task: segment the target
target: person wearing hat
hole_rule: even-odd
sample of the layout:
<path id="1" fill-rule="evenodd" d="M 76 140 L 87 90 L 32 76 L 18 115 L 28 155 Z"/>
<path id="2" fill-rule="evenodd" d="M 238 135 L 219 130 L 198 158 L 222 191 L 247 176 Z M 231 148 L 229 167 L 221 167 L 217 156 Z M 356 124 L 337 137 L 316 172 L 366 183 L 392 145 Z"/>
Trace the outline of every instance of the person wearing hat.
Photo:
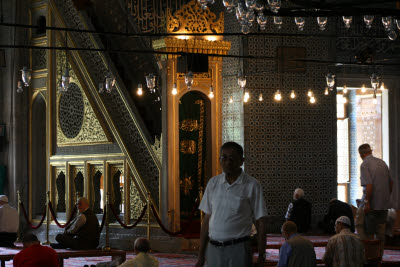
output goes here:
<path id="1" fill-rule="evenodd" d="M 13 247 L 14 243 L 17 238 L 17 234 L 19 223 L 18 213 L 15 208 L 10 207 L 7 196 L 3 195 L 0 195 L 0 247 Z"/>
<path id="2" fill-rule="evenodd" d="M 341 216 L 336 220 L 335 225 L 335 230 L 337 234 L 329 239 L 323 259 L 325 266 L 330 267 L 334 267 L 338 266 L 343 267 L 362 267 L 365 259 L 364 246 L 361 240 L 358 236 L 351 232 L 350 227 L 351 227 L 351 223 L 350 219 L 346 216 Z"/>

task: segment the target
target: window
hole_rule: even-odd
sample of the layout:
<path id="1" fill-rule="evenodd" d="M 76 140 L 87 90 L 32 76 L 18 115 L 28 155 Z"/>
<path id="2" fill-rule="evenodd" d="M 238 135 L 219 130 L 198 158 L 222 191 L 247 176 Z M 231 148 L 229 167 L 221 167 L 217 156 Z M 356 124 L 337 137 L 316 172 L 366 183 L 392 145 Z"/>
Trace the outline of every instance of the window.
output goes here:
<path id="1" fill-rule="evenodd" d="M 349 123 L 346 117 L 344 98 L 343 95 L 337 95 L 337 175 L 338 191 L 337 198 L 342 201 L 346 202 L 348 199 L 348 194 L 349 172 L 350 169 L 349 164 Z"/>

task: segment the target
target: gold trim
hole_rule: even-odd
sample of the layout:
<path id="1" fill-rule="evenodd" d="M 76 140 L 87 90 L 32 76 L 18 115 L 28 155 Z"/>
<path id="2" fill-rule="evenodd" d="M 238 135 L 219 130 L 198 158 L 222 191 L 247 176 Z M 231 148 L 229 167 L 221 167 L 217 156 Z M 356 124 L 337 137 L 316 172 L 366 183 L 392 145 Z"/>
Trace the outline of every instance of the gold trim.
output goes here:
<path id="1" fill-rule="evenodd" d="M 39 37 L 32 38 L 30 39 L 34 42 L 40 42 L 46 39 L 47 42 L 47 36 L 43 36 Z"/>
<path id="2" fill-rule="evenodd" d="M 46 9 L 48 6 L 47 2 L 46 4 L 44 4 L 37 6 L 31 8 L 32 11 L 36 11 L 42 9 Z"/>
<path id="3" fill-rule="evenodd" d="M 47 69 L 43 69 L 39 70 L 32 72 L 32 79 L 34 79 L 47 78 L 48 76 Z M 38 73 L 39 73 L 40 71 L 40 74 L 35 74 Z M 44 72 L 46 73 L 43 73 Z"/>
<path id="4" fill-rule="evenodd" d="M 96 158 L 100 159 L 104 158 L 119 157 L 124 158 L 125 156 L 124 154 L 120 153 L 113 153 L 109 154 L 95 154 L 77 155 L 55 155 L 51 157 L 50 156 L 50 161 L 55 160 L 60 160 L 75 159 L 77 160 L 82 159 L 80 160 L 91 158 Z"/>
<path id="5" fill-rule="evenodd" d="M 198 100 L 194 103 L 200 105 L 200 120 L 199 124 L 198 143 L 198 186 L 204 186 L 201 184 L 202 164 L 202 156 L 203 148 L 203 137 L 204 117 L 204 111 L 205 113 L 204 105 L 204 101 L 202 100 Z"/>
<path id="6" fill-rule="evenodd" d="M 223 33 L 224 27 L 224 13 L 220 12 L 218 20 L 216 16 L 209 8 L 204 10 L 199 3 L 195 0 L 191 0 L 190 2 L 184 5 L 173 15 L 171 13 L 168 9 L 167 24 L 167 33 L 172 33 Z"/>

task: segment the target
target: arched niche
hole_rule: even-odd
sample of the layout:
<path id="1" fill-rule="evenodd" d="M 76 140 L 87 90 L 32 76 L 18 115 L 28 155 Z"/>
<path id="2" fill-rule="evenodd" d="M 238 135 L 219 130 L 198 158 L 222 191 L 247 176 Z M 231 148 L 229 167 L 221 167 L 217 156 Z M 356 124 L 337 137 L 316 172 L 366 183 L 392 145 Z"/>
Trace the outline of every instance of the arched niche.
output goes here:
<path id="1" fill-rule="evenodd" d="M 58 212 L 62 212 L 62 213 L 66 212 L 66 182 L 65 175 L 63 171 L 61 171 L 58 175 L 56 179 L 57 198 L 57 202 L 56 211 Z"/>
<path id="2" fill-rule="evenodd" d="M 200 199 L 202 193 L 208 181 L 212 175 L 210 165 L 212 148 L 211 143 L 211 102 L 208 96 L 201 92 L 196 90 L 192 90 L 182 95 L 179 101 L 179 140 L 178 144 L 179 156 L 179 185 L 180 207 L 180 215 L 181 227 L 184 227 L 187 220 L 191 217 L 198 221 L 189 231 L 191 233 L 200 233 L 200 217 L 198 212 L 193 218 L 192 213 L 196 200 Z"/>
<path id="3" fill-rule="evenodd" d="M 82 197 L 84 196 L 84 177 L 81 171 L 79 171 L 74 178 L 74 191 L 77 196 Z"/>
<path id="4" fill-rule="evenodd" d="M 117 170 L 112 177 L 111 183 L 111 187 L 112 191 L 111 194 L 113 202 L 112 203 L 114 209 L 118 215 L 121 214 L 122 194 L 123 186 L 123 184 L 121 188 L 121 183 L 123 180 L 121 182 L 122 177 L 122 172 L 119 170 Z"/>
<path id="5" fill-rule="evenodd" d="M 99 171 L 98 171 L 93 175 L 92 179 L 93 183 L 93 210 L 95 214 L 101 214 L 103 213 L 104 203 L 104 179 L 103 174 Z"/>
<path id="6" fill-rule="evenodd" d="M 47 165 L 46 146 L 46 133 L 44 129 L 46 129 L 46 103 L 42 94 L 37 94 L 37 96 L 33 99 L 31 111 L 31 160 L 31 192 L 32 213 L 33 217 L 37 215 L 41 215 L 46 201 L 46 169 Z"/>

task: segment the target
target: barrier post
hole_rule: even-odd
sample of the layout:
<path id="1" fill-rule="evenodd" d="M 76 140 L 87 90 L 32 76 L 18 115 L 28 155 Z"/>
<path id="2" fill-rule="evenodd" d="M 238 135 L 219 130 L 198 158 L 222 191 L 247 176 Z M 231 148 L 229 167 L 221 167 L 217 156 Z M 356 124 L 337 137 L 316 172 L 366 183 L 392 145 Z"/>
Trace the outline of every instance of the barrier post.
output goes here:
<path id="1" fill-rule="evenodd" d="M 22 202 L 21 199 L 20 192 L 21 191 L 17 190 L 17 199 L 18 206 L 17 208 L 19 221 L 20 219 L 20 215 L 21 213 L 20 206 Z M 19 222 L 17 234 L 17 238 L 15 242 L 16 243 L 21 243 L 22 241 L 21 237 L 21 233 L 20 228 L 21 228 L 21 224 Z"/>
<path id="2" fill-rule="evenodd" d="M 45 245 L 50 245 L 49 236 L 50 219 L 50 212 L 49 208 L 50 198 L 50 191 L 47 191 L 47 203 L 46 224 L 47 222 L 46 229 L 46 242 L 42 243 Z"/>
<path id="3" fill-rule="evenodd" d="M 203 197 L 203 187 L 200 187 L 200 193 L 199 191 L 200 198 L 200 202 L 198 203 L 200 203 Z M 202 224 L 204 214 L 200 209 L 200 221 Z"/>
<path id="4" fill-rule="evenodd" d="M 109 216 L 110 212 L 109 208 L 110 200 L 110 192 L 108 192 L 106 198 L 106 231 L 106 243 L 104 248 L 103 246 L 103 250 L 106 251 L 110 251 L 111 249 L 109 245 Z"/>
<path id="5" fill-rule="evenodd" d="M 152 193 L 148 192 L 147 203 L 147 239 L 150 240 L 150 219 L 151 211 L 150 202 L 151 194 Z"/>

